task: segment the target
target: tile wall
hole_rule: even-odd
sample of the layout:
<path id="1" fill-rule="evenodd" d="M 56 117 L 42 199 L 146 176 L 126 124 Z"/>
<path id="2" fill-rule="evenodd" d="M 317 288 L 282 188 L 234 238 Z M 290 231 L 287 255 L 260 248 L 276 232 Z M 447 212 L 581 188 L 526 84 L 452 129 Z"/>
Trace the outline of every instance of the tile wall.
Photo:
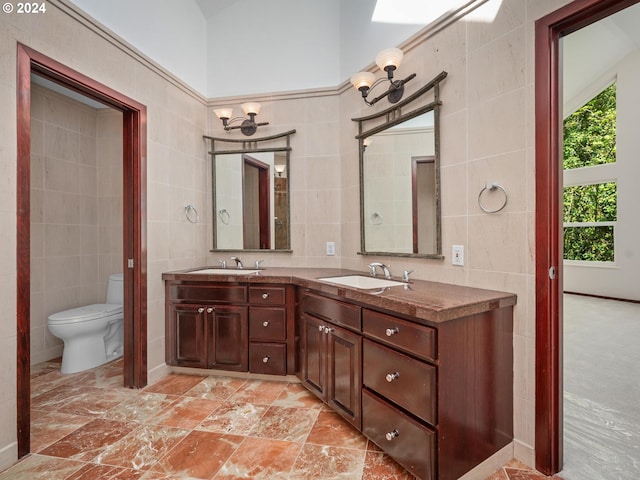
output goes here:
<path id="1" fill-rule="evenodd" d="M 96 109 L 35 84 L 32 88 L 31 186 L 31 365 L 60 356 L 63 343 L 48 332 L 47 317 L 55 312 L 87 304 L 104 302 L 108 275 L 122 270 L 122 114 L 110 109 Z"/>
<path id="2" fill-rule="evenodd" d="M 493 23 L 461 22 L 412 45 L 400 70 L 418 74 L 408 93 L 443 70 L 450 72 L 442 88 L 442 188 L 444 261 L 375 258 L 390 264 L 393 272 L 414 268 L 414 277 L 509 291 L 519 295 L 515 315 L 515 456 L 529 465 L 533 462 L 534 426 L 534 343 L 535 321 L 534 248 L 534 20 L 566 4 L 569 0 L 504 0 Z M 209 102 L 133 50 L 122 48 L 114 34 L 87 24 L 67 0 L 49 0 L 46 15 L 0 15 L 0 117 L 0 172 L 4 188 L 0 189 L 0 241 L 4 247 L 0 253 L 0 299 L 5 307 L 0 315 L 0 363 L 9 366 L 0 373 L 0 469 L 15 461 L 16 287 L 16 198 L 16 42 L 21 42 L 148 106 L 147 160 L 148 362 L 151 380 L 164 364 L 164 295 L 161 273 L 167 270 L 197 266 L 217 261 L 218 256 L 209 253 L 210 227 L 207 158 L 203 135 L 220 133 L 219 122 L 208 107 L 219 101 Z M 363 270 L 372 259 L 359 255 L 358 155 L 355 123 L 350 120 L 367 112 L 360 96 L 345 84 L 335 89 L 262 99 L 261 117 L 277 132 L 295 128 L 291 166 L 293 254 L 264 255 L 265 265 L 338 266 Z M 486 215 L 477 206 L 477 193 L 487 181 L 499 181 L 509 192 L 509 206 L 498 215 Z M 450 245 L 465 245 L 466 266 L 451 267 Z M 184 214 L 184 204 L 194 204 L 202 217 L 199 224 L 189 224 Z M 325 241 L 336 241 L 336 257 L 325 257 Z M 246 261 L 258 260 L 247 254 Z"/>

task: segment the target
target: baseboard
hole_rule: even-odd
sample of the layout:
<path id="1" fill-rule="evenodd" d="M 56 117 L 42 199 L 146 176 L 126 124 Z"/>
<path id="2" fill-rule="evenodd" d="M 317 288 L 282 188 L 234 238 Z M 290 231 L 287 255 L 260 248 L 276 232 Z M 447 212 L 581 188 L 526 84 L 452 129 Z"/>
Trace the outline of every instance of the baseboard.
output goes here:
<path id="1" fill-rule="evenodd" d="M 459 480 L 484 480 L 491 476 L 494 472 L 514 458 L 514 443 L 512 442 L 507 445 L 493 455 L 458 479 Z"/>
<path id="2" fill-rule="evenodd" d="M 535 469 L 535 448 L 518 440 L 514 440 L 514 458 L 529 467 Z"/>
<path id="3" fill-rule="evenodd" d="M 279 375 L 270 375 L 245 372 L 238 372 L 222 370 L 185 367 L 172 366 L 170 367 L 171 372 L 194 375 L 211 376 L 222 376 L 246 379 L 269 381 L 277 382 L 277 381 L 293 383 L 300 383 L 300 379 L 294 375 L 287 375 L 283 376 Z"/>
<path id="4" fill-rule="evenodd" d="M 147 381 L 148 385 L 153 384 L 172 373 L 171 367 L 165 363 L 164 363 L 152 369 L 147 371 Z"/>
<path id="5" fill-rule="evenodd" d="M 18 447 L 17 442 L 13 442 L 0 449 L 0 471 L 4 471 L 13 465 L 18 461 Z"/>

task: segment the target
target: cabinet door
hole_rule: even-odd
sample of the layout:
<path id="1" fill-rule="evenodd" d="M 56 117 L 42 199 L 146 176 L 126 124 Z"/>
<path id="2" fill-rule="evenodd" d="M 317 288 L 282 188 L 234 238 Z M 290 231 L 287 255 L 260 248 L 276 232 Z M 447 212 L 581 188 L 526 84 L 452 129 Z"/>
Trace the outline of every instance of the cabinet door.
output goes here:
<path id="1" fill-rule="evenodd" d="M 208 342 L 208 367 L 236 371 L 248 371 L 248 322 L 247 307 L 241 306 L 217 306 L 207 309 L 212 311 L 207 318 L 208 328 L 207 336 Z"/>
<path id="2" fill-rule="evenodd" d="M 336 411 L 357 428 L 361 429 L 361 398 L 362 384 L 361 375 L 362 353 L 362 337 L 357 334 L 336 326 L 328 325 L 326 330 L 328 345 L 328 396 L 327 401 Z"/>
<path id="3" fill-rule="evenodd" d="M 174 341 L 172 345 L 173 353 L 169 361 L 172 365 L 202 367 L 206 366 L 205 343 L 204 338 L 205 320 L 206 308 L 196 305 L 172 305 L 170 314 L 171 316 L 171 323 L 174 329 L 173 334 Z"/>
<path id="4" fill-rule="evenodd" d="M 301 360 L 302 361 L 301 372 L 303 384 L 322 399 L 327 400 L 327 387 L 326 383 L 327 367 L 327 336 L 324 332 L 326 322 L 312 315 L 303 312 L 302 319 Z"/>

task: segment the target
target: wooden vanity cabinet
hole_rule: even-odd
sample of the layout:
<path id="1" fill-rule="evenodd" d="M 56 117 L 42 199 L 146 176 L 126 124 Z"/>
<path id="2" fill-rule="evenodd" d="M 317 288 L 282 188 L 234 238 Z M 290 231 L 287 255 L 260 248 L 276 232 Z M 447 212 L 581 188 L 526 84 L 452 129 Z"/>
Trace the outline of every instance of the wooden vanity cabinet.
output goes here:
<path id="1" fill-rule="evenodd" d="M 318 296 L 305 291 L 301 296 L 300 307 L 300 321 L 301 339 L 300 343 L 301 379 L 303 384 L 355 427 L 361 430 L 361 377 L 362 339 L 359 333 L 360 323 L 360 308 L 346 303 Z"/>
<path id="2" fill-rule="evenodd" d="M 512 305 L 441 322 L 427 322 L 361 305 L 350 304 L 316 292 L 303 291 L 300 298 L 301 360 L 300 377 L 304 385 L 348 419 L 382 449 L 421 480 L 456 480 L 511 442 L 513 438 L 513 365 Z M 330 339 L 342 342 L 341 332 L 347 332 L 350 348 L 332 347 Z M 342 384 L 343 393 L 339 396 L 331 391 Z"/>
<path id="3" fill-rule="evenodd" d="M 288 339 L 294 339 L 294 294 L 292 286 L 255 285 L 249 287 L 249 371 L 254 373 L 284 375 L 294 372 L 295 366 L 295 355 L 294 348 L 288 345 Z"/>
<path id="4" fill-rule="evenodd" d="M 167 360 L 170 365 L 222 369 L 234 371 L 246 371 L 248 367 L 248 321 L 247 292 L 246 287 L 237 285 L 217 285 L 178 283 L 166 283 L 167 313 Z"/>
<path id="5" fill-rule="evenodd" d="M 167 344 L 166 349 L 167 363 L 171 365 L 279 375 L 292 374 L 295 368 L 294 335 L 294 305 L 295 297 L 292 285 L 257 285 L 204 282 L 167 281 L 165 285 L 166 291 L 166 328 Z"/>

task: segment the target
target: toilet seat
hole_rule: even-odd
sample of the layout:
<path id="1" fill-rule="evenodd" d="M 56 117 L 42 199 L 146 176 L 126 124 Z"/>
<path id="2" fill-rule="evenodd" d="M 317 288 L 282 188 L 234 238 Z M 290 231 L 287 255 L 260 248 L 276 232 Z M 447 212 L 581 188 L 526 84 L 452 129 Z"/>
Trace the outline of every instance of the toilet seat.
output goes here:
<path id="1" fill-rule="evenodd" d="M 123 305 L 107 304 L 94 304 L 92 305 L 82 306 L 53 314 L 47 318 L 50 325 L 57 325 L 72 324 L 94 320 L 107 317 L 120 315 L 123 311 Z"/>

